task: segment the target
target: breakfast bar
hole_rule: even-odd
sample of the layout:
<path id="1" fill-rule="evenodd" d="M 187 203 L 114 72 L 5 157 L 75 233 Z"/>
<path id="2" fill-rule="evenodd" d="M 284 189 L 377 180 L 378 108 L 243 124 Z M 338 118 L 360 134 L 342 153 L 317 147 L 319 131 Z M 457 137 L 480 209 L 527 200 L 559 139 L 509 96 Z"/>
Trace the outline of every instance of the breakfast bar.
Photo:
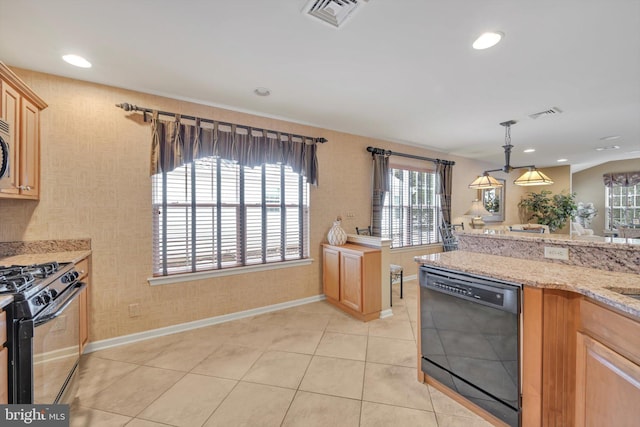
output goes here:
<path id="1" fill-rule="evenodd" d="M 460 250 L 417 257 L 421 295 L 418 343 L 418 377 L 466 405 L 497 425 L 584 425 L 584 419 L 599 420 L 602 425 L 629 425 L 640 416 L 637 403 L 640 399 L 640 311 L 639 242 L 610 239 L 587 241 L 565 236 L 532 237 L 521 233 L 492 234 L 474 231 L 458 234 Z M 433 353 L 432 345 L 442 346 L 441 351 L 448 362 L 460 356 L 462 343 L 458 339 L 455 350 L 447 335 L 455 332 L 438 330 L 440 341 L 433 344 L 434 310 L 442 309 L 432 305 L 441 304 L 428 283 L 426 270 L 444 271 L 451 278 L 466 276 L 481 284 L 487 280 L 500 281 L 521 286 L 519 315 L 517 371 L 512 376 L 515 384 L 520 377 L 521 404 L 518 421 L 506 422 L 482 406 L 477 394 L 459 386 L 461 380 L 453 375 L 449 385 L 431 377 L 423 359 L 426 353 Z M 474 343 L 474 348 L 468 350 L 467 363 L 472 363 L 483 342 L 489 342 L 488 351 L 494 350 L 500 361 L 502 345 L 510 339 L 507 333 L 491 331 L 490 319 L 465 326 L 466 331 L 476 331 L 477 337 L 467 332 L 466 340 Z M 436 283 L 442 294 L 456 294 L 460 301 L 485 298 L 468 282 L 452 280 L 449 286 Z M 580 255 L 585 247 L 592 255 L 589 260 Z M 545 258 L 545 247 L 547 255 L 568 257 L 564 259 Z M 493 375 L 492 369 L 485 369 L 486 377 Z M 489 378 L 485 381 L 499 393 Z M 508 369 L 510 362 L 502 360 L 502 364 Z M 443 329 L 457 330 L 456 326 L 448 326 Z M 493 320 L 501 316 L 496 310 Z M 492 304 L 484 303 L 484 311 Z M 483 355 L 483 364 L 490 357 Z M 422 342 L 425 336 L 430 342 Z"/>

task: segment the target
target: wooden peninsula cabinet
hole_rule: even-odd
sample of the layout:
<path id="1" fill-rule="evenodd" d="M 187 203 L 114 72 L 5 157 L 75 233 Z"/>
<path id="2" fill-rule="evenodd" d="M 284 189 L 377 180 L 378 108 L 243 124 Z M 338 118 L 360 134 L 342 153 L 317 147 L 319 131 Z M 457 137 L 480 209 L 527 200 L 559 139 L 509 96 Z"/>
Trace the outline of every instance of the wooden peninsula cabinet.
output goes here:
<path id="1" fill-rule="evenodd" d="M 38 199 L 40 192 L 40 111 L 47 107 L 46 103 L 39 97 L 16 75 L 0 61 L 0 117 L 9 124 L 11 137 L 8 142 L 10 150 L 10 181 L 11 187 L 0 189 L 0 198 Z"/>
<path id="2" fill-rule="evenodd" d="M 580 321 L 577 336 L 576 363 L 576 403 L 575 426 L 628 426 L 637 425 L 640 421 L 640 323 L 584 299 L 580 302 Z"/>
<path id="3" fill-rule="evenodd" d="M 640 322 L 617 312 L 579 294 L 562 290 L 525 288 L 524 302 L 523 383 L 523 427 L 554 426 L 635 426 L 640 418 Z"/>
<path id="4" fill-rule="evenodd" d="M 379 317 L 381 306 L 381 253 L 380 249 L 353 244 L 348 244 L 341 246 L 336 246 L 325 244 L 323 248 L 323 284 L 324 292 L 329 302 L 357 318 L 364 321 L 372 320 Z"/>

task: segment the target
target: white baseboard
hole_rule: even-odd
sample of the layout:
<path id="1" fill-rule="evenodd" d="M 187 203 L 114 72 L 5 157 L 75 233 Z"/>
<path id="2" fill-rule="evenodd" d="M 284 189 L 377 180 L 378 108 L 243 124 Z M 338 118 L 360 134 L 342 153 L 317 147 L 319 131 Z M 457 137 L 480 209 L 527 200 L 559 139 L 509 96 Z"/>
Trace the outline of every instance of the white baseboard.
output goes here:
<path id="1" fill-rule="evenodd" d="M 271 312 L 325 300 L 325 294 L 305 298 L 271 305 L 228 314 L 170 326 L 117 337 L 88 343 L 85 348 L 84 353 L 90 353 L 96 351 L 163 336 L 231 321 Z"/>
<path id="2" fill-rule="evenodd" d="M 382 310 L 381 309 L 379 318 L 382 319 L 386 318 L 391 317 L 393 316 L 393 312 L 391 308 L 388 309 Z"/>
<path id="3" fill-rule="evenodd" d="M 416 275 L 408 275 L 410 276 L 404 275 L 403 278 L 403 282 L 408 281 L 415 280 L 419 277 Z M 393 279 L 393 284 L 398 284 L 400 283 L 400 279 L 398 278 L 394 280 Z"/>

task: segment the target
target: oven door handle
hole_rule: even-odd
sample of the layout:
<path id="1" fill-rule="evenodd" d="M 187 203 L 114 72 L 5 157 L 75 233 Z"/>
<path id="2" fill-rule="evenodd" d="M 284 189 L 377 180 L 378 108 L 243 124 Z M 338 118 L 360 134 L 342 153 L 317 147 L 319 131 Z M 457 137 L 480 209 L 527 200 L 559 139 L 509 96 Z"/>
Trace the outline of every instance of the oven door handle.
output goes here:
<path id="1" fill-rule="evenodd" d="M 36 327 L 46 323 L 60 316 L 62 313 L 73 301 L 86 287 L 86 283 L 81 282 L 77 282 L 73 287 L 74 289 L 68 297 L 64 301 L 60 307 L 53 313 L 44 315 L 41 317 L 37 317 L 33 320 L 34 322 L 34 327 Z"/>

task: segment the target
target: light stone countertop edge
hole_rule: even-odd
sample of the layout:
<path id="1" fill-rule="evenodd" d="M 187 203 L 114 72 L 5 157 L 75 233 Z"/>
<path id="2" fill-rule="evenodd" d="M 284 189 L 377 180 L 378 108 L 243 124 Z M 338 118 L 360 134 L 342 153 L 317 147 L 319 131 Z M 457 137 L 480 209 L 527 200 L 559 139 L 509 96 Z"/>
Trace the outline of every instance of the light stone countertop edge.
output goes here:
<path id="1" fill-rule="evenodd" d="M 640 275 L 629 273 L 614 272 L 590 268 L 564 265 L 540 261 L 522 259 L 464 251 L 451 251 L 415 257 L 414 260 L 420 265 L 430 265 L 517 283 L 532 287 L 563 290 L 576 292 L 629 315 L 640 321 L 640 301 L 610 289 L 640 294 Z"/>
<path id="2" fill-rule="evenodd" d="M 0 296 L 0 310 L 7 306 L 8 305 L 13 301 L 13 296 L 9 295 L 4 295 L 6 296 Z M 1 346 L 1 342 L 0 344 Z"/>
<path id="3" fill-rule="evenodd" d="M 70 251 L 56 252 L 32 254 L 23 254 L 2 258 L 0 258 L 0 265 L 8 266 L 9 265 L 26 265 L 37 264 L 55 261 L 59 263 L 65 263 L 69 262 L 76 263 L 91 255 L 92 251 L 90 250 L 83 250 L 79 251 Z"/>

